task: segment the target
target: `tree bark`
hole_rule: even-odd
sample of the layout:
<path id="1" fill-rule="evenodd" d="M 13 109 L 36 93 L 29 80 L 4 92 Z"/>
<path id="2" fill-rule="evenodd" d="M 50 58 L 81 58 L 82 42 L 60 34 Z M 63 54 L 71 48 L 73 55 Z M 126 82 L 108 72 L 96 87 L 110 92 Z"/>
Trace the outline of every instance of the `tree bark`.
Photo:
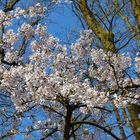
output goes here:
<path id="1" fill-rule="evenodd" d="M 134 16 L 135 18 L 135 20 L 137 24 L 137 26 L 140 32 L 140 0 L 130 0 L 131 2 L 132 7 Z"/>
<path id="2" fill-rule="evenodd" d="M 69 107 L 67 107 L 67 110 L 65 120 L 64 132 L 64 136 L 63 140 L 69 140 L 70 138 L 70 131 L 72 127 L 71 128 L 71 124 L 72 112 L 73 112 L 71 108 Z"/>
<path id="3" fill-rule="evenodd" d="M 117 122 L 121 122 L 121 118 L 118 110 L 117 111 L 117 107 L 113 104 L 114 110 L 116 117 Z M 127 139 L 126 138 L 125 132 L 123 126 L 121 125 L 117 126 L 119 127 L 120 133 L 123 140 Z"/>
<path id="4" fill-rule="evenodd" d="M 140 114 L 140 106 L 136 105 L 131 105 L 128 109 L 130 114 L 132 125 L 132 131 L 134 132 L 136 139 L 136 140 L 140 140 L 140 118 L 138 118 L 138 114 Z"/>
<path id="5" fill-rule="evenodd" d="M 17 3 L 21 0 L 11 0 L 8 5 L 7 4 L 4 10 L 4 12 L 7 12 L 13 10 L 13 8 L 16 4 Z"/>

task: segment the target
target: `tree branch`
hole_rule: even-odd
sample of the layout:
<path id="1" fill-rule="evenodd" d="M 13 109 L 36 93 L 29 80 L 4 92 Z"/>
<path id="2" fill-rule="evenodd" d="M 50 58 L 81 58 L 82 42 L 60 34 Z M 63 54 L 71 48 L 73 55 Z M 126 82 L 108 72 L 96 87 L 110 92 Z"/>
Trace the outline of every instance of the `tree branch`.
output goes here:
<path id="1" fill-rule="evenodd" d="M 8 5 L 7 4 L 4 10 L 4 12 L 7 12 L 13 10 L 13 7 L 21 0 L 11 0 Z"/>
<path id="2" fill-rule="evenodd" d="M 75 122 L 70 125 L 84 124 L 94 126 L 101 129 L 102 130 L 107 133 L 115 139 L 118 140 L 122 140 L 110 131 L 106 129 L 106 128 L 95 123 L 90 122 L 86 121 L 80 121 L 82 122 L 78 121 L 80 122 Z"/>
<path id="3" fill-rule="evenodd" d="M 109 51 L 116 52 L 116 49 L 112 38 L 111 40 L 109 37 L 109 33 L 104 30 L 101 26 L 100 24 L 93 15 L 91 10 L 89 8 L 87 2 L 87 0 L 78 0 L 78 5 L 80 10 L 83 15 L 83 17 L 85 20 L 87 24 L 97 37 L 99 39 L 103 46 L 106 51 Z"/>

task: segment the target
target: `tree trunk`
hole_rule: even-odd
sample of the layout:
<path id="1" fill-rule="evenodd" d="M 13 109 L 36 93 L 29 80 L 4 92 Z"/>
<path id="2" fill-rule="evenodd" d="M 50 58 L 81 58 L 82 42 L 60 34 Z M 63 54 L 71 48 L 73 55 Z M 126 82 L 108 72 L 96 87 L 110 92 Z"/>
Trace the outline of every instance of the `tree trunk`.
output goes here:
<path id="1" fill-rule="evenodd" d="M 136 140 L 140 140 L 140 118 L 138 118 L 138 114 L 140 114 L 140 106 L 135 105 L 131 105 L 128 109 L 130 114 L 132 125 L 132 129 L 135 134 Z"/>
<path id="2" fill-rule="evenodd" d="M 64 136 L 63 140 L 69 140 L 70 138 L 71 122 L 72 112 L 73 111 L 69 108 L 71 107 L 67 107 L 67 110 L 65 120 L 64 132 Z"/>
<path id="3" fill-rule="evenodd" d="M 119 111 L 115 105 L 113 103 L 114 110 L 114 114 L 115 112 L 117 122 L 121 122 L 121 118 L 119 112 Z M 122 139 L 125 140 L 126 138 L 125 132 L 123 126 L 119 124 L 119 127 L 118 125 Z"/>

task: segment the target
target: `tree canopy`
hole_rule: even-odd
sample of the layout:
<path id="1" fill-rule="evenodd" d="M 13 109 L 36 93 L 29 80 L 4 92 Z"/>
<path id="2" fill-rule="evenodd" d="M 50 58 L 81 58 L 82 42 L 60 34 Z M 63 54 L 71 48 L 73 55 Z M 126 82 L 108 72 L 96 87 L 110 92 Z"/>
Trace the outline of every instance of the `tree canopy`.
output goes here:
<path id="1" fill-rule="evenodd" d="M 131 138 L 139 140 L 140 136 L 140 120 L 139 116 L 140 112 L 140 80 L 139 76 L 140 72 L 139 42 L 140 38 L 140 19 L 139 15 L 140 11 L 140 0 L 118 1 L 104 1 L 100 0 L 94 1 L 83 0 L 63 1 L 58 0 L 34 2 L 26 8 L 20 6 L 16 6 L 21 0 L 6 0 L 4 6 L 0 12 L 0 56 L 1 61 L 0 66 L 0 120 L 0 139 L 9 139 L 24 136 L 24 139 L 31 139 L 36 135 L 35 139 L 45 140 L 46 139 L 60 139 L 67 140 L 72 139 L 76 140 L 89 139 L 105 139 L 107 135 L 116 140 L 127 139 Z M 42 20 L 50 10 L 62 4 L 69 5 L 85 29 L 81 30 L 79 36 L 76 41 L 71 44 L 62 43 L 58 38 L 48 32 L 46 24 Z M 115 125 L 110 122 L 116 120 Z M 129 128 L 130 133 L 126 133 Z M 13 24 L 18 23 L 16 27 Z"/>

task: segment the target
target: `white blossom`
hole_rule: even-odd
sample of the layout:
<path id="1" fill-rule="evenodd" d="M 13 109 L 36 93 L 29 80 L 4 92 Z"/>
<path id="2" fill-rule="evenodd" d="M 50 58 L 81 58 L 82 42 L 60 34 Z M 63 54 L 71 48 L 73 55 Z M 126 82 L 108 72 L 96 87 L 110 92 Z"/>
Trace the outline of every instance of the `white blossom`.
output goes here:
<path id="1" fill-rule="evenodd" d="M 3 37 L 3 41 L 6 43 L 8 44 L 5 46 L 10 47 L 11 47 L 18 41 L 18 37 L 16 33 L 15 34 L 11 28 L 10 30 L 9 30 L 5 33 L 4 33 Z"/>
<path id="2" fill-rule="evenodd" d="M 35 106 L 37 107 L 45 105 L 49 105 L 59 111 L 65 113 L 63 105 L 68 104 L 71 106 L 75 105 L 79 105 L 79 110 L 83 113 L 92 113 L 94 114 L 98 112 L 96 107 L 103 107 L 109 103 L 113 103 L 117 108 L 125 107 L 132 103 L 140 104 L 139 100 L 140 96 L 139 88 L 140 80 L 139 75 L 140 59 L 137 55 L 136 59 L 135 66 L 132 65 L 132 58 L 121 54 L 116 54 L 111 52 L 107 52 L 102 49 L 95 49 L 92 44 L 94 36 L 91 30 L 87 30 L 81 31 L 79 39 L 70 46 L 60 44 L 59 39 L 48 33 L 45 25 L 38 24 L 38 25 L 33 27 L 30 23 L 24 22 L 18 29 L 18 34 L 14 33 L 11 29 L 8 29 L 3 36 L 2 46 L 5 50 L 5 55 L 4 60 L 11 64 L 9 67 L 1 63 L 0 66 L 1 81 L 0 88 L 6 90 L 10 95 L 16 109 L 20 112 L 24 112 L 31 106 Z M 19 62 L 24 60 L 14 48 L 14 46 L 18 40 L 19 37 L 26 37 L 30 42 L 30 46 L 32 53 L 28 56 L 29 62 L 22 65 Z M 27 18 L 31 18 L 44 15 L 45 10 L 46 8 L 41 6 L 41 4 L 37 4 L 31 7 L 27 10 L 17 8 L 15 12 L 15 17 L 19 19 L 22 15 Z M 127 71 L 130 67 L 137 72 L 138 76 L 134 77 L 130 77 Z M 0 11 L 0 23 L 4 22 L 6 16 L 4 12 Z M 55 125 L 51 125 L 51 127 L 58 126 L 60 130 L 61 127 L 58 119 Z M 37 122 L 35 128 L 41 127 L 42 122 Z M 50 73 L 47 73 L 47 68 L 50 68 Z M 18 65 L 11 65 L 15 61 Z M 71 51 L 67 49 L 71 47 Z M 53 1 L 57 3 L 60 1 Z"/>

